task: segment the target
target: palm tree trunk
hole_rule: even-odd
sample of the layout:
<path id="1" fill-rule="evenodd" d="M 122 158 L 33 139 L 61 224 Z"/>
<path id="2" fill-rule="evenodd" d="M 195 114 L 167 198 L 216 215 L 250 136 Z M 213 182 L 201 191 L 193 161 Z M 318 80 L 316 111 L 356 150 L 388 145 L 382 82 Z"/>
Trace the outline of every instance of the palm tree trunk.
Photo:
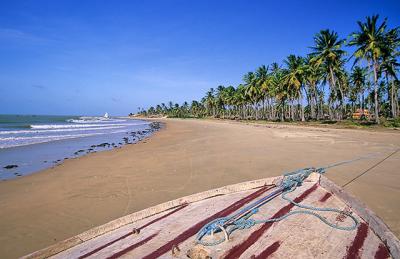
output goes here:
<path id="1" fill-rule="evenodd" d="M 258 114 L 257 103 L 255 100 L 254 104 L 255 118 L 257 121 L 258 119 Z"/>
<path id="2" fill-rule="evenodd" d="M 315 92 L 314 88 L 316 88 L 311 84 L 310 83 L 309 98 L 309 102 L 310 108 L 311 118 L 314 120 L 316 116 L 315 106 L 317 103 L 314 104 L 314 100 Z"/>
<path id="3" fill-rule="evenodd" d="M 301 121 L 303 121 L 304 123 L 305 119 L 305 114 L 303 102 L 303 98 L 302 93 L 300 88 L 299 101 L 298 99 L 301 111 Z"/>
<path id="4" fill-rule="evenodd" d="M 395 99 L 396 113 L 396 117 L 398 117 L 400 112 L 399 100 L 398 95 L 398 88 L 397 90 L 396 86 L 394 87 L 395 91 L 394 95 Z"/>
<path id="5" fill-rule="evenodd" d="M 333 90 L 336 94 L 336 80 L 335 80 L 332 67 L 329 67 L 330 73 L 330 78 L 331 80 L 330 79 L 331 86 L 330 84 L 331 90 Z M 329 102 L 329 115 L 331 120 L 333 120 L 333 114 L 331 110 L 331 101 L 330 101 Z M 330 100 L 330 97 L 329 99 Z"/>
<path id="6" fill-rule="evenodd" d="M 331 104 L 332 106 L 331 102 L 331 98 L 329 96 L 328 101 L 328 111 L 330 120 L 333 120 L 333 114 Z"/>
<path id="7" fill-rule="evenodd" d="M 363 93 L 360 93 L 360 98 L 359 96 L 360 100 L 360 109 L 362 113 L 363 111 L 363 101 L 364 103 Z"/>
<path id="8" fill-rule="evenodd" d="M 266 98 L 266 112 L 265 110 L 266 114 L 266 119 L 269 120 L 271 119 L 271 109 L 270 105 L 269 98 Z"/>
<path id="9" fill-rule="evenodd" d="M 375 111 L 375 120 L 377 124 L 380 124 L 379 116 L 378 103 L 378 90 L 377 67 L 377 66 L 375 59 L 373 64 L 374 80 L 374 93 Z"/>
<path id="10" fill-rule="evenodd" d="M 274 103 L 272 99 L 271 100 L 270 106 L 271 110 L 271 119 L 274 120 L 276 119 L 276 111 Z"/>
<path id="11" fill-rule="evenodd" d="M 290 110 L 290 116 L 292 121 L 294 121 L 294 107 L 293 100 L 291 101 Z"/>
<path id="12" fill-rule="evenodd" d="M 262 101 L 262 119 L 265 119 L 265 98 L 263 98 Z"/>
<path id="13" fill-rule="evenodd" d="M 396 118 L 398 116 L 397 111 L 396 103 L 397 97 L 397 91 L 396 86 L 394 80 L 392 80 L 391 94 L 392 110 L 393 118 Z"/>
<path id="14" fill-rule="evenodd" d="M 385 77 L 387 88 L 388 101 L 389 107 L 390 107 L 389 112 L 393 119 L 394 115 L 393 117 L 392 106 L 391 95 L 391 91 L 389 81 L 389 77 L 387 72 L 385 72 Z"/>
<path id="15" fill-rule="evenodd" d="M 318 93 L 316 92 L 315 91 L 314 96 L 316 108 L 316 119 L 319 120 L 321 118 L 322 106 L 323 105 L 319 104 L 318 97 Z"/>
<path id="16" fill-rule="evenodd" d="M 344 93 L 341 86 L 340 82 L 338 80 L 338 87 L 341 95 L 340 102 L 340 107 L 341 105 L 340 110 L 341 113 L 340 118 L 342 119 L 346 113 L 346 106 L 344 104 L 344 97 L 345 99 Z"/>

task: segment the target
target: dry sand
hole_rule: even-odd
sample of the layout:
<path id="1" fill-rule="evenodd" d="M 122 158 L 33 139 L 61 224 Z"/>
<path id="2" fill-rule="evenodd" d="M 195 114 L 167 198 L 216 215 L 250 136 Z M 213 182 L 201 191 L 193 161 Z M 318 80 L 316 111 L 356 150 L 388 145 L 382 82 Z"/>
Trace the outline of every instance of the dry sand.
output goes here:
<path id="1" fill-rule="evenodd" d="M 194 120 L 164 120 L 167 127 L 140 144 L 126 146 L 120 149 L 102 152 L 67 161 L 61 165 L 20 179 L 0 182 L 0 258 L 11 258 L 20 256 L 52 244 L 114 219 L 162 202 L 209 189 L 248 180 L 280 175 L 284 172 L 310 166 L 321 166 L 374 153 L 372 158 L 330 169 L 325 175 L 342 186 L 356 176 L 369 169 L 367 173 L 345 187 L 376 212 L 389 226 L 396 235 L 400 237 L 400 151 L 394 154 L 381 163 L 377 164 L 400 147 L 400 132 L 379 132 L 292 127 L 286 126 L 259 126 L 225 122 Z"/>

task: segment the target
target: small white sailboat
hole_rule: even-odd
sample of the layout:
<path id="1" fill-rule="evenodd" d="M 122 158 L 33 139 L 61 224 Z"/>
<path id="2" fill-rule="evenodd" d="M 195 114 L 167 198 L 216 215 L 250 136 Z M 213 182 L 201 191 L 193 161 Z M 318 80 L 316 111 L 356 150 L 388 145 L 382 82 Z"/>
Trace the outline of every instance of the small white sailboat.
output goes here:
<path id="1" fill-rule="evenodd" d="M 108 119 L 109 118 L 109 114 L 107 112 L 104 114 L 104 118 Z"/>

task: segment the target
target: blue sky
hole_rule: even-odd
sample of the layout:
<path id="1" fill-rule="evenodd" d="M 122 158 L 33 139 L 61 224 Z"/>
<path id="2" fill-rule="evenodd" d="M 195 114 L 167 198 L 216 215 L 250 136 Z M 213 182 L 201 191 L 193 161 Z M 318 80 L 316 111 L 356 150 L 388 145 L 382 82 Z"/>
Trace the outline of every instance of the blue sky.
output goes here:
<path id="1" fill-rule="evenodd" d="M 135 112 L 137 108 L 168 101 L 180 102 L 201 98 L 207 89 L 221 85 L 238 85 L 244 73 L 253 70 L 259 65 L 280 62 L 289 54 L 303 55 L 309 52 L 308 47 L 313 44 L 313 35 L 320 30 L 328 28 L 337 31 L 343 39 L 351 32 L 357 29 L 356 22 L 368 15 L 377 14 L 389 18 L 389 27 L 400 26 L 400 1 L 350 1 L 234 1 L 177 1 L 173 0 L 155 1 L 39 1 L 10 1 L 0 1 L 0 114 L 49 114 L 100 115 L 107 111 L 112 115 L 124 115 L 130 112 Z"/>

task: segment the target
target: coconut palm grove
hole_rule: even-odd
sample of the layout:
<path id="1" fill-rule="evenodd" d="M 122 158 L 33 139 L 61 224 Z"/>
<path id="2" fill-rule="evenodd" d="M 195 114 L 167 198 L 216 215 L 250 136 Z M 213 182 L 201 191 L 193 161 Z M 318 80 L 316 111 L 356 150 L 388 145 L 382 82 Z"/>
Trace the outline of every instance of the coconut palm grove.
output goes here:
<path id="1" fill-rule="evenodd" d="M 190 103 L 185 102 L 181 105 L 172 102 L 162 103 L 148 109 L 139 109 L 140 114 L 146 116 L 191 117 L 195 118 L 210 117 L 243 120 L 298 121 L 321 120 L 337 121 L 358 119 L 378 124 L 390 122 L 392 126 L 399 126 L 399 65 L 400 28 L 389 28 L 387 18 L 381 19 L 378 14 L 357 22 L 357 30 L 349 35 L 339 35 L 333 30 L 327 29 L 319 31 L 314 37 L 314 45 L 310 47 L 310 52 L 307 56 L 289 55 L 280 63 L 274 62 L 267 65 L 262 65 L 243 76 L 243 82 L 237 86 L 225 86 L 221 85 L 210 89 L 200 101 L 194 100 Z"/>

